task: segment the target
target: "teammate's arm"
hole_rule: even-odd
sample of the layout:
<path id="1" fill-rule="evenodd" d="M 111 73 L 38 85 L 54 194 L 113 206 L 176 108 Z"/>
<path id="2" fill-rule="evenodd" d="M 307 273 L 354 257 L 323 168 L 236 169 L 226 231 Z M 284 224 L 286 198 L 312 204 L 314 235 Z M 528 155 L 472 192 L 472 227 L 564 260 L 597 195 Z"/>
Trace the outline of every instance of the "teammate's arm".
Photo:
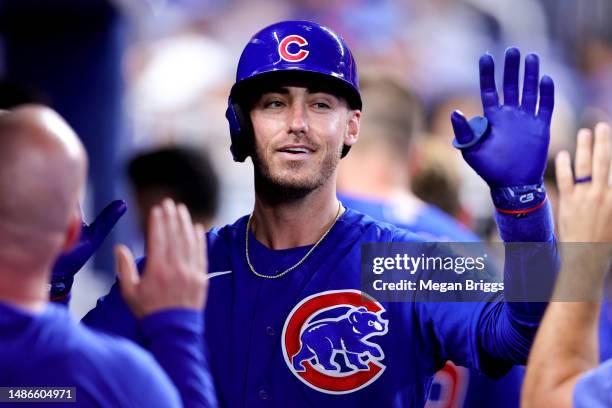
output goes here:
<path id="1" fill-rule="evenodd" d="M 575 179 L 571 169 L 569 156 L 566 151 L 559 154 L 556 161 L 557 179 L 560 194 L 559 211 L 560 236 L 563 241 L 577 244 L 565 247 L 563 253 L 563 263 L 555 293 L 558 302 L 551 302 L 546 312 L 530 355 L 524 386 L 523 403 L 525 407 L 571 407 L 573 398 L 576 406 L 609 406 L 612 401 L 612 362 L 608 362 L 601 367 L 585 375 L 587 371 L 596 367 L 598 363 L 598 327 L 602 289 L 612 254 L 612 188 L 609 183 L 611 156 L 610 128 L 603 123 L 596 126 L 594 147 L 591 153 L 592 138 L 589 131 L 581 130 L 578 135 L 575 166 Z M 574 293 L 566 291 L 578 286 L 585 291 L 583 299 L 567 299 Z M 575 184 L 574 179 L 585 181 Z"/>
<path id="2" fill-rule="evenodd" d="M 53 268 L 50 286 L 50 300 L 56 303 L 63 304 L 68 304 L 75 275 L 91 257 L 100 246 L 127 209 L 125 202 L 121 200 L 115 200 L 105 207 L 102 211 L 90 225 L 83 220 L 79 239 L 75 245 L 57 259 Z"/>
<path id="3" fill-rule="evenodd" d="M 172 380 L 180 393 L 184 406 L 216 406 L 216 398 L 203 348 L 203 313 L 207 290 L 207 267 L 204 230 L 202 226 L 192 224 L 187 208 L 183 205 L 176 205 L 169 199 L 151 210 L 147 240 L 147 262 L 141 277 L 138 272 L 131 252 L 124 246 L 117 247 L 117 267 L 122 295 L 139 322 L 145 346 L 153 355 Z"/>

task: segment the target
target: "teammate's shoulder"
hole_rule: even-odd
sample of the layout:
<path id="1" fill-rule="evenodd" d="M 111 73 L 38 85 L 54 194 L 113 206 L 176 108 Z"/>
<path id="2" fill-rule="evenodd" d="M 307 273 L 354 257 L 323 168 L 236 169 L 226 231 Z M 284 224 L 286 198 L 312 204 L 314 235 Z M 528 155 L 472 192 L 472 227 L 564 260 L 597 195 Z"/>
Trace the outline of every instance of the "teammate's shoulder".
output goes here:
<path id="1" fill-rule="evenodd" d="M 361 229 L 364 236 L 367 240 L 382 242 L 421 242 L 424 240 L 417 235 L 404 229 L 401 229 L 390 223 L 377 220 L 367 215 L 347 207 L 346 213 L 338 221 Z"/>
<path id="2" fill-rule="evenodd" d="M 103 376 L 114 375 L 120 378 L 128 374 L 131 382 L 143 384 L 151 382 L 161 385 L 168 385 L 168 378 L 151 354 L 132 341 L 112 334 L 101 332 L 83 325 L 76 325 L 74 329 L 72 340 L 68 346 L 68 350 L 71 356 L 71 360 L 77 365 L 73 368 L 78 372 L 89 372 L 89 376 L 94 376 L 98 373 Z"/>
<path id="3" fill-rule="evenodd" d="M 63 372 L 78 374 L 79 388 L 87 388 L 87 392 L 95 401 L 123 405 L 128 402 L 136 404 L 151 404 L 157 402 L 165 406 L 180 406 L 180 399 L 178 393 L 169 378 L 152 355 L 135 343 L 127 339 L 95 330 L 84 325 L 74 325 L 67 341 L 63 356 L 59 354 L 47 361 L 50 369 L 59 370 Z M 140 393 L 144 387 L 152 387 L 152 391 L 145 394 Z M 102 395 L 98 389 L 110 389 L 109 395 Z"/>
<path id="4" fill-rule="evenodd" d="M 132 373 L 133 368 L 140 369 L 140 373 L 146 373 L 149 365 L 142 362 L 150 358 L 146 353 L 131 342 L 125 339 L 104 334 L 79 323 L 68 312 L 65 307 L 49 304 L 44 311 L 31 320 L 27 331 L 21 330 L 22 334 L 19 338 L 22 344 L 18 349 L 22 354 L 27 346 L 29 357 L 22 365 L 22 371 L 36 372 L 39 380 L 45 379 L 50 380 L 49 375 L 54 376 L 60 375 L 60 379 L 64 379 L 79 383 L 81 379 L 88 378 L 98 383 L 105 382 L 104 375 L 119 375 L 126 372 Z"/>
<path id="5" fill-rule="evenodd" d="M 126 339 L 94 329 L 82 324 L 73 324 L 66 330 L 66 338 L 64 344 L 67 352 L 74 356 L 78 356 L 80 361 L 86 361 L 95 366 L 105 366 L 106 369 L 113 366 L 117 368 L 121 366 L 133 368 L 150 359 L 150 356 L 134 343 Z"/>

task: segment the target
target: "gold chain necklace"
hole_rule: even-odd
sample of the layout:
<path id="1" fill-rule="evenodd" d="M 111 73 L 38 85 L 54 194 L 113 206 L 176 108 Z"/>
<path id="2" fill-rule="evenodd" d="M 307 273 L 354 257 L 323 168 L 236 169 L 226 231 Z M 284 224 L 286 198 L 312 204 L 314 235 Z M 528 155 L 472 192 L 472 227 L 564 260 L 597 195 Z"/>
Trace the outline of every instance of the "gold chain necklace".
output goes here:
<path id="1" fill-rule="evenodd" d="M 245 246 L 246 260 L 249 267 L 252 273 L 257 276 L 262 278 L 271 279 L 275 279 L 280 278 L 301 265 L 310 255 L 329 233 L 339 218 L 341 213 L 342 205 L 339 200 L 338 210 L 334 221 L 331 225 L 311 248 L 296 264 L 292 266 L 280 273 L 275 275 L 266 275 L 258 273 L 255 269 L 251 262 L 249 255 L 249 234 L 253 213 L 249 217 L 246 228 Z"/>

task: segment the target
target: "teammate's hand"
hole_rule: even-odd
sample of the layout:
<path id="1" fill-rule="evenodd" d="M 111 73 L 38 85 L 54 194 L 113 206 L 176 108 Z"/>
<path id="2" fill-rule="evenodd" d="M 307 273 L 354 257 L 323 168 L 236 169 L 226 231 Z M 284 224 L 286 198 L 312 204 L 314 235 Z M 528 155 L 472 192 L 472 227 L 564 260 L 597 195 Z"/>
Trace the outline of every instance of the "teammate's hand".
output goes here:
<path id="1" fill-rule="evenodd" d="M 544 76 L 539 83 L 540 101 L 537 115 L 536 108 L 538 97 L 539 63 L 538 55 L 528 54 L 525 60 L 525 70 L 522 99 L 519 105 L 519 79 L 520 51 L 515 48 L 510 48 L 506 51 L 503 84 L 504 104 L 500 106 L 494 75 L 494 62 L 492 56 L 487 54 L 481 57 L 479 63 L 481 96 L 485 118 L 477 117 L 468 122 L 460 111 L 452 112 L 451 119 L 455 135 L 454 145 L 461 150 L 465 160 L 484 180 L 491 188 L 522 186 L 541 184 L 546 164 L 550 133 L 550 125 L 554 102 L 554 84 L 550 77 Z"/>
<path id="2" fill-rule="evenodd" d="M 143 274 L 139 276 L 131 251 L 126 247 L 121 245 L 116 247 L 117 272 L 120 280 L 121 293 L 134 314 L 139 318 L 163 310 L 181 308 L 201 310 L 204 306 L 208 287 L 206 252 L 204 229 L 201 225 L 193 225 L 187 208 L 182 204 L 176 205 L 172 200 L 166 199 L 161 205 L 153 208 L 149 216 L 147 243 L 147 259 Z"/>
<path id="3" fill-rule="evenodd" d="M 56 261 L 52 271 L 51 288 L 51 298 L 56 299 L 66 296 L 69 292 L 75 275 L 99 248 L 112 229 L 127 210 L 126 203 L 122 200 L 115 200 L 105 207 L 90 225 L 83 221 L 79 238 L 75 245 L 69 250 L 61 255 Z"/>
<path id="4" fill-rule="evenodd" d="M 578 131 L 574 173 L 572 173 L 569 153 L 565 151 L 558 153 L 556 160 L 556 175 L 560 195 L 559 202 L 559 220 L 560 238 L 567 242 L 599 242 L 612 243 L 612 188 L 610 184 L 612 175 L 611 166 L 611 151 L 610 128 L 608 124 L 600 123 L 595 128 L 595 139 L 593 147 L 593 137 L 591 131 L 587 129 L 582 129 Z"/>

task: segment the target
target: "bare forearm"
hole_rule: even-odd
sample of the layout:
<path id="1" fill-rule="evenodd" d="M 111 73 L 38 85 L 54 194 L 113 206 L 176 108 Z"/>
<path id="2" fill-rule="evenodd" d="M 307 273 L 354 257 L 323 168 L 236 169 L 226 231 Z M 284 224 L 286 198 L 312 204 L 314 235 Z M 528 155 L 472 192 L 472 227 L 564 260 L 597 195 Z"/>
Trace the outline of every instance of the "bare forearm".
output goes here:
<path id="1" fill-rule="evenodd" d="M 568 301 L 572 278 L 579 277 L 583 282 L 583 289 L 595 295 L 601 292 L 601 281 L 604 275 L 606 260 L 595 257 L 586 258 L 572 255 L 564 258 L 563 266 L 555 293 L 557 301 L 551 302 L 546 312 L 532 349 L 529 360 L 523 395 L 523 406 L 528 407 L 571 407 L 573 389 L 579 374 L 598 365 L 598 349 L 597 330 L 599 318 L 600 304 L 596 301 L 597 295 L 586 299 L 590 301 Z"/>
<path id="2" fill-rule="evenodd" d="M 575 383 L 580 374 L 596 366 L 598 362 L 597 327 L 599 312 L 599 305 L 591 302 L 553 302 L 549 306 L 531 352 L 525 382 L 523 396 L 523 406 L 528 407 L 571 407 L 572 394 Z"/>

